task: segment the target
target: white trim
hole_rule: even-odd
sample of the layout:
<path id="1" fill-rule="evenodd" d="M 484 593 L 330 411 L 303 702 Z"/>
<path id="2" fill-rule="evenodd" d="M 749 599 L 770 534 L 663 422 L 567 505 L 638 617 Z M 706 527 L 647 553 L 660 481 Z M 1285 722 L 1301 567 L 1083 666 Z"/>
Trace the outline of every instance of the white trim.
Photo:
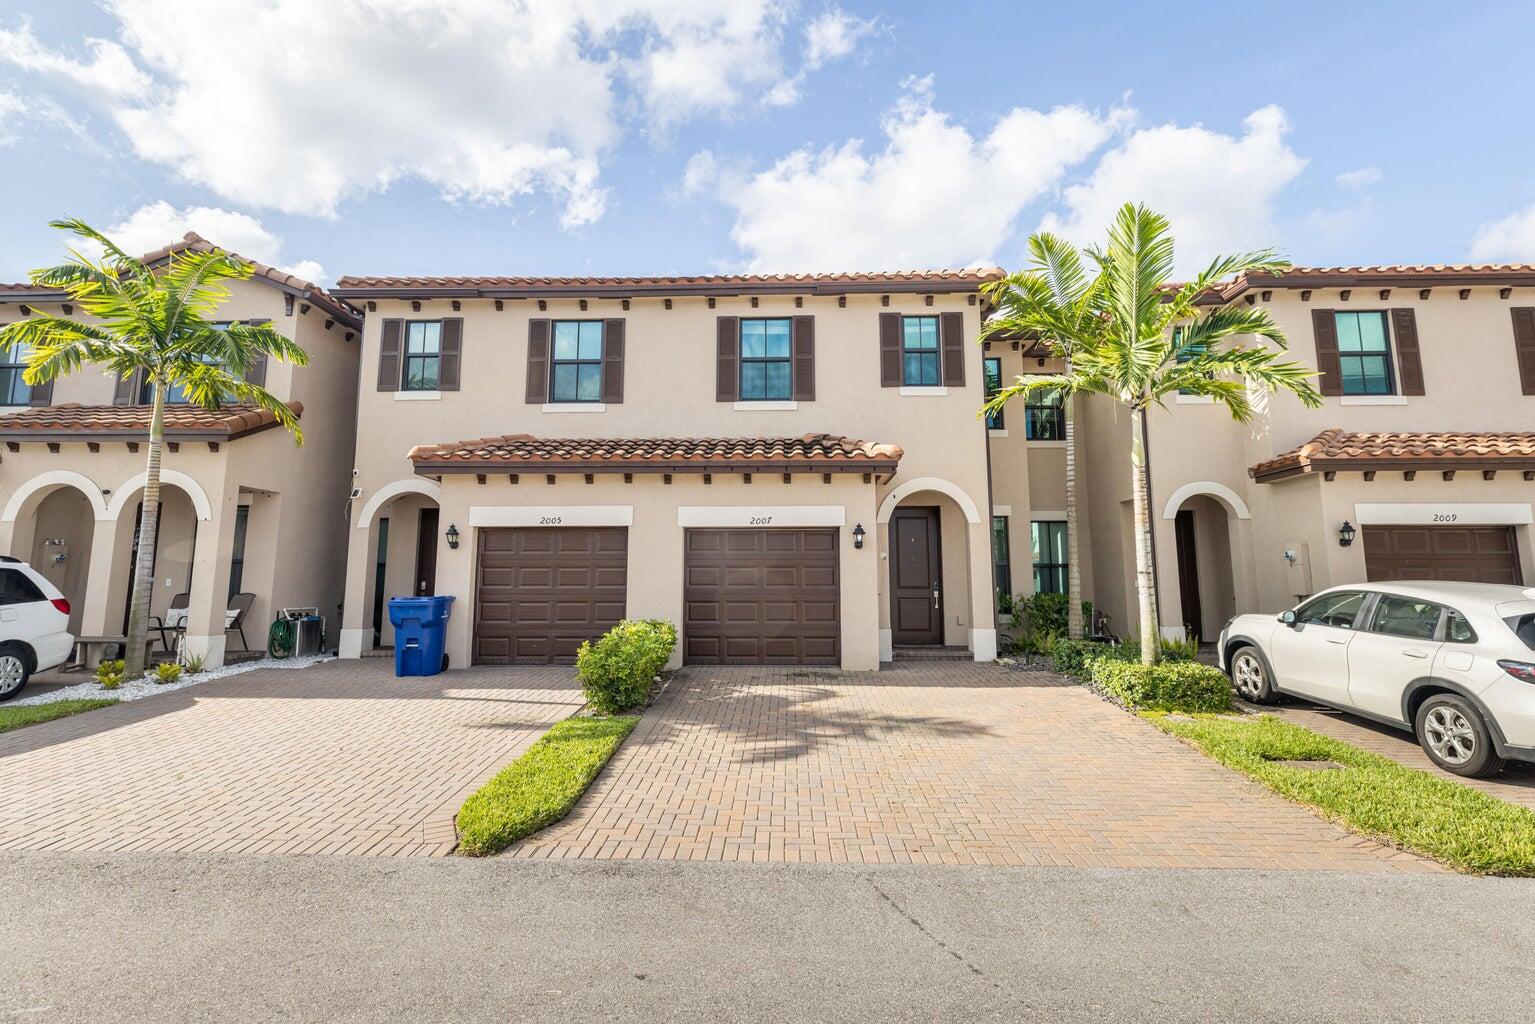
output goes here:
<path id="1" fill-rule="evenodd" d="M 364 505 L 355 524 L 358 529 L 368 527 L 379 510 L 388 502 L 399 496 L 409 493 L 419 494 L 429 498 L 440 505 L 442 500 L 442 492 L 440 484 L 426 478 L 414 477 L 394 481 L 377 489 Z"/>
<path id="2" fill-rule="evenodd" d="M 842 527 L 846 525 L 846 508 L 842 506 L 682 506 L 677 509 L 677 520 L 679 527 L 690 528 L 813 527 Z"/>
<path id="3" fill-rule="evenodd" d="M 1361 395 L 1355 396 L 1345 395 L 1339 397 L 1339 404 L 1345 406 L 1404 406 L 1408 404 L 1407 397 L 1400 395 Z"/>
<path id="4" fill-rule="evenodd" d="M 1525 525 L 1535 522 L 1535 511 L 1529 503 L 1456 503 L 1415 502 L 1411 503 L 1356 503 L 1354 507 L 1355 520 L 1361 525 Z"/>
<path id="5" fill-rule="evenodd" d="M 795 400 L 738 400 L 733 403 L 733 410 L 738 412 L 745 411 L 797 411 L 799 402 Z"/>
<path id="6" fill-rule="evenodd" d="M 1029 518 L 1031 522 L 1064 522 L 1068 519 L 1065 511 L 1043 511 L 1031 510 Z"/>
<path id="7" fill-rule="evenodd" d="M 879 649 L 878 660 L 882 663 L 888 663 L 893 662 L 893 630 L 889 628 L 880 628 L 878 632 L 878 641 Z"/>
<path id="8" fill-rule="evenodd" d="M 1188 395 L 1178 394 L 1175 398 L 1175 404 L 1184 405 L 1210 405 L 1214 403 L 1213 397 L 1205 395 Z"/>
<path id="9" fill-rule="evenodd" d="M 948 388 L 944 386 L 901 386 L 898 393 L 904 397 L 942 397 L 948 395 Z"/>
<path id="10" fill-rule="evenodd" d="M 546 413 L 605 413 L 607 404 L 600 402 L 558 402 L 542 404 L 542 411 Z"/>
<path id="11" fill-rule="evenodd" d="M 613 526 L 628 527 L 633 525 L 633 505 L 610 505 L 606 506 L 471 506 L 469 510 L 469 526 L 481 528 L 516 527 L 608 527 Z"/>
<path id="12" fill-rule="evenodd" d="M 1217 498 L 1233 513 L 1240 519 L 1251 519 L 1250 509 L 1245 502 L 1236 492 L 1226 485 L 1212 481 L 1193 481 L 1180 486 L 1169 497 L 1164 509 L 1162 519 L 1173 520 L 1184 501 L 1193 496 L 1204 494 Z"/>
<path id="13" fill-rule="evenodd" d="M 394 401 L 428 401 L 441 399 L 441 391 L 435 391 L 417 390 L 413 391 L 396 390 L 393 394 Z"/>
<path id="14" fill-rule="evenodd" d="M 998 650 L 997 631 L 994 627 L 986 629 L 970 629 L 970 646 L 975 662 L 988 662 L 996 660 Z"/>
<path id="15" fill-rule="evenodd" d="M 992 516 L 1005 516 L 1010 517 L 1012 514 L 1012 507 L 1009 505 L 1000 505 L 994 504 L 992 507 Z"/>
<path id="16" fill-rule="evenodd" d="M 7 502 L 0 520 L 6 522 L 15 521 L 27 499 L 40 490 L 62 486 L 73 487 L 83 494 L 92 508 L 95 520 L 103 520 L 111 518 L 100 487 L 91 479 L 75 471 L 59 469 L 45 472 L 30 479 L 18 487 Z"/>
<path id="17" fill-rule="evenodd" d="M 935 477 L 920 477 L 908 481 L 891 490 L 881 503 L 877 515 L 877 523 L 887 523 L 902 499 L 915 492 L 929 490 L 945 494 L 957 504 L 969 523 L 980 525 L 983 521 L 977 507 L 968 494 L 951 482 Z"/>
<path id="18" fill-rule="evenodd" d="M 183 490 L 192 500 L 198 521 L 207 521 L 212 519 L 211 504 L 201 485 L 190 476 L 179 471 L 162 467 L 160 474 L 161 485 L 170 484 Z M 120 485 L 113 495 L 107 510 L 106 518 L 116 520 L 130 500 L 141 491 L 147 480 L 147 472 L 140 472 Z"/>
<path id="19" fill-rule="evenodd" d="M 988 428 L 988 436 L 996 438 L 1005 438 L 1010 436 L 1008 429 L 1000 429 Z"/>
<path id="20" fill-rule="evenodd" d="M 362 656 L 365 641 L 371 633 L 371 629 L 344 629 L 339 630 L 338 647 L 338 657 L 342 659 L 356 659 Z"/>
<path id="21" fill-rule="evenodd" d="M 1067 442 L 1063 440 L 1028 440 L 1026 443 L 1028 447 L 1035 448 L 1054 448 L 1063 449 L 1067 446 Z"/>

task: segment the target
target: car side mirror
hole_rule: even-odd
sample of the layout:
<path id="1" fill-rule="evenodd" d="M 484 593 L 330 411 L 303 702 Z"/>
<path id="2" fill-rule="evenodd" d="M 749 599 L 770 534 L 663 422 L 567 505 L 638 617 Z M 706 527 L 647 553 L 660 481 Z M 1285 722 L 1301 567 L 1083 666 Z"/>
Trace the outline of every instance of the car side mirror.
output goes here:
<path id="1" fill-rule="evenodd" d="M 1297 617 L 1294 610 L 1287 610 L 1278 617 L 1278 621 L 1287 626 L 1294 628 L 1297 622 Z"/>

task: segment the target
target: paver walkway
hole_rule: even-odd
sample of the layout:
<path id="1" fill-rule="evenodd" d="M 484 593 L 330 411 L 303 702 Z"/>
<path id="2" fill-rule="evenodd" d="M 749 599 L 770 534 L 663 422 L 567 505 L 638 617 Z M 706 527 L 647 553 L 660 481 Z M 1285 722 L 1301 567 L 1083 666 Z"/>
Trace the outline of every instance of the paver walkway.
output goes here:
<path id="1" fill-rule="evenodd" d="M 466 796 L 583 701 L 570 668 L 479 668 L 428 678 L 395 679 L 389 660 L 364 659 L 290 671 L 257 671 L 0 735 L 0 849 L 417 855 L 446 855 L 455 845 L 453 817 Z"/>
<path id="2" fill-rule="evenodd" d="M 681 672 L 567 820 L 513 848 L 510 855 L 524 857 L 1155 867 L 1211 867 L 1431 871 L 1438 866 L 1354 835 L 1272 794 L 1084 690 L 1046 674 L 1012 672 L 999 666 L 940 662 L 902 664 L 873 675 L 785 669 L 689 668 Z"/>

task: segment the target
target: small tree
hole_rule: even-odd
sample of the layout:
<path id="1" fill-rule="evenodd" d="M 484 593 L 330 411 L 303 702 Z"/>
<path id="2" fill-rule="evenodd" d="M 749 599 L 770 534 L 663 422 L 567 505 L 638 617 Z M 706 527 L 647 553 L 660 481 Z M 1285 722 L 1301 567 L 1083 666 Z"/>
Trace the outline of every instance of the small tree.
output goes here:
<path id="1" fill-rule="evenodd" d="M 189 403 L 213 410 L 228 402 L 246 403 L 267 411 L 302 444 L 302 433 L 291 409 L 268 392 L 244 378 L 254 363 L 263 356 L 305 366 L 307 353 L 268 324 L 215 327 L 209 315 L 230 296 L 226 281 L 250 278 L 252 266 L 227 252 L 171 251 L 163 265 L 150 266 L 126 253 L 101 233 L 78 219 L 49 222 L 102 249 L 98 259 L 71 248 L 69 262 L 30 273 L 34 285 L 63 291 L 89 321 L 37 312 L 0 330 L 0 346 L 23 344 L 31 348 L 23 378 L 30 386 L 53 380 L 89 363 L 128 379 L 142 378 L 152 395 L 145 484 L 137 559 L 134 568 L 123 678 L 135 679 L 143 675 L 152 580 L 150 573 L 156 544 L 166 396 L 170 386 L 179 387 Z"/>
<path id="2" fill-rule="evenodd" d="M 1144 442 L 1147 409 L 1175 393 L 1205 396 L 1225 406 L 1239 423 L 1252 418 L 1248 386 L 1293 393 L 1308 407 L 1320 406 L 1320 397 L 1309 381 L 1316 374 L 1301 363 L 1280 360 L 1278 351 L 1287 348 L 1285 336 L 1266 310 L 1253 306 L 1217 305 L 1203 312 L 1195 302 L 1221 280 L 1235 275 L 1280 272 L 1290 265 L 1270 250 L 1217 258 L 1200 275 L 1184 284 L 1173 284 L 1174 242 L 1166 219 L 1143 206 L 1127 203 L 1120 209 L 1109 233 L 1107 248 L 1086 250 L 1098 274 L 1090 279 L 1068 244 L 1045 234 L 1030 240 L 1037 268 L 1020 276 L 1011 290 L 1009 315 L 1018 328 L 1034 331 L 1071 355 L 1069 368 L 1060 374 L 1019 377 L 988 401 L 987 412 L 999 408 L 1012 398 L 1038 390 L 1061 392 L 1067 401 L 1077 394 L 1102 394 L 1130 409 L 1130 443 L 1141 661 L 1150 665 L 1160 657 L 1156 586 L 1151 564 L 1149 501 Z M 1238 343 L 1243 335 L 1267 340 L 1274 346 Z"/>

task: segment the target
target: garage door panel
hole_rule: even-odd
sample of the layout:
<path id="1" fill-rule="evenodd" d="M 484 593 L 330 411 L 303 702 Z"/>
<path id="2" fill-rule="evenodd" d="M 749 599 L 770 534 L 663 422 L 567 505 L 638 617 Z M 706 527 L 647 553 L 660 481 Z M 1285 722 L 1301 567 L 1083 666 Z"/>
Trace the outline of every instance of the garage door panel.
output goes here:
<path id="1" fill-rule="evenodd" d="M 620 528 L 500 528 L 479 530 L 479 558 L 473 643 L 474 662 L 487 664 L 538 663 L 572 660 L 581 642 L 597 637 L 625 616 L 627 580 L 627 530 Z"/>
<path id="2" fill-rule="evenodd" d="M 840 659 L 839 588 L 837 531 L 829 529 L 784 529 L 752 530 L 688 530 L 685 542 L 685 588 L 684 657 L 692 663 L 787 664 L 837 664 Z"/>
<path id="3" fill-rule="evenodd" d="M 762 585 L 768 587 L 796 587 L 799 583 L 800 571 L 793 567 L 764 567 L 762 574 Z"/>
<path id="4" fill-rule="evenodd" d="M 1362 530 L 1368 581 L 1423 580 L 1521 584 L 1522 580 L 1516 541 L 1511 527 L 1463 527 L 1366 526 Z"/>

